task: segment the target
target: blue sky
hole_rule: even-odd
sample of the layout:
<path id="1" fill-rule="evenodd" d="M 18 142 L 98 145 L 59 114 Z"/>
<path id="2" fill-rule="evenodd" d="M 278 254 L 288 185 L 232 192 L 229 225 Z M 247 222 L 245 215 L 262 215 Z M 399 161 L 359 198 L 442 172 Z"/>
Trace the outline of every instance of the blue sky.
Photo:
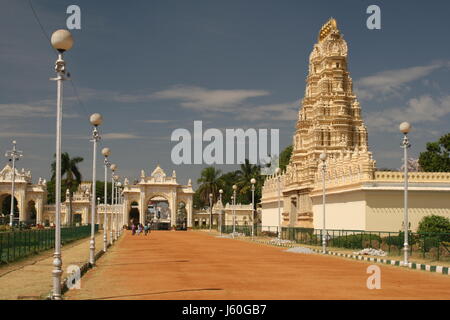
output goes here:
<path id="1" fill-rule="evenodd" d="M 82 15 L 82 29 L 73 31 L 75 46 L 66 55 L 67 67 L 71 74 L 83 104 L 76 99 L 72 85 L 66 81 L 65 89 L 63 150 L 86 159 L 80 166 L 85 179 L 90 179 L 91 153 L 89 114 L 99 111 L 104 117 L 102 146 L 111 147 L 111 160 L 117 163 L 121 175 L 133 178 L 139 176 L 141 168 L 149 173 L 159 162 L 169 175 L 174 168 L 180 183 L 186 183 L 188 178 L 197 179 L 202 165 L 173 165 L 170 159 L 172 131 L 177 128 L 193 129 L 193 120 L 203 120 L 203 128 L 279 128 L 282 148 L 291 142 L 300 101 L 303 96 L 309 56 L 321 25 L 333 16 L 349 45 L 349 67 L 369 131 L 369 143 L 378 167 L 399 168 L 401 158 L 399 122 L 406 120 L 414 124 L 411 136 L 413 156 L 425 149 L 425 142 L 436 140 L 447 131 L 450 118 L 450 50 L 448 16 L 450 5 L 449 1 L 365 1 L 223 0 L 99 1 L 31 0 L 47 34 L 66 25 L 66 8 L 72 4 L 80 5 Z M 53 76 L 54 54 L 38 25 L 26 0 L 0 0 L 0 150 L 7 150 L 13 138 L 25 155 L 18 166 L 32 169 L 35 181 L 39 176 L 47 178 L 55 146 L 55 84 L 47 79 Z M 366 29 L 366 8 L 373 3 L 381 7 L 382 30 Z M 223 171 L 232 170 L 234 166 L 222 166 Z"/>

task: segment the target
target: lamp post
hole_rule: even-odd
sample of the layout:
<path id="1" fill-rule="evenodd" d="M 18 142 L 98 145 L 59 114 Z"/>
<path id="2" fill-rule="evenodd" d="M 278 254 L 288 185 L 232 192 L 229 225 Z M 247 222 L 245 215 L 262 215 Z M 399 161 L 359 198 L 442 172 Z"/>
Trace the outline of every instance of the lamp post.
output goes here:
<path id="1" fill-rule="evenodd" d="M 120 211 L 117 211 L 116 216 L 116 240 L 118 239 L 120 234 L 119 227 L 119 223 Z M 120 205 L 120 196 L 122 184 L 120 181 L 117 184 L 117 192 L 116 201 L 117 205 Z"/>
<path id="2" fill-rule="evenodd" d="M 278 241 L 281 242 L 282 221 L 281 216 L 281 206 L 280 185 L 280 181 L 281 177 L 280 176 L 281 170 L 278 166 L 278 168 L 276 168 L 275 173 L 277 176 L 277 190 L 278 208 L 278 216 L 279 220 Z"/>
<path id="3" fill-rule="evenodd" d="M 51 43 L 54 49 L 58 50 L 58 57 L 55 63 L 55 71 L 58 77 L 50 79 L 56 81 L 57 85 L 57 101 L 56 124 L 56 166 L 55 174 L 56 178 L 55 185 L 55 247 L 53 265 L 54 268 L 52 272 L 53 288 L 52 299 L 57 300 L 61 300 L 61 278 L 62 270 L 61 247 L 61 164 L 61 138 L 62 116 L 62 98 L 63 92 L 62 81 L 66 80 L 66 73 L 65 62 L 63 58 L 63 53 L 73 47 L 73 39 L 71 33 L 67 30 L 61 29 L 54 32 L 51 37 Z"/>
<path id="4" fill-rule="evenodd" d="M 399 129 L 404 135 L 401 146 L 404 150 L 404 249 L 403 247 L 404 254 L 403 265 L 408 267 L 409 263 L 409 253 L 408 232 L 409 225 L 408 218 L 408 148 L 412 147 L 409 141 L 408 136 L 407 136 L 411 129 L 411 125 L 407 122 L 400 123 Z"/>
<path id="5" fill-rule="evenodd" d="M 93 142 L 93 162 L 92 181 L 91 204 L 91 229 L 90 250 L 89 263 L 94 266 L 95 260 L 95 223 L 96 203 L 95 199 L 96 189 L 96 173 L 97 151 L 97 143 L 100 139 L 100 136 L 98 132 L 98 126 L 101 125 L 103 119 L 101 115 L 97 113 L 95 113 L 90 116 L 90 122 L 93 126 L 92 138 L 91 142 Z"/>
<path id="6" fill-rule="evenodd" d="M 103 236 L 104 248 L 104 252 L 106 252 L 107 246 L 107 225 L 108 227 L 107 220 L 107 172 L 108 168 L 110 168 L 111 164 L 108 159 L 109 155 L 110 156 L 111 152 L 109 148 L 103 148 L 102 150 L 102 154 L 104 157 L 104 211 Z"/>
<path id="7" fill-rule="evenodd" d="M 113 175 L 114 185 L 113 190 L 114 194 L 113 203 L 114 203 L 113 210 L 113 218 L 111 222 L 114 241 L 118 240 L 117 239 L 117 214 L 116 210 L 117 204 L 117 191 L 119 176 L 117 175 Z"/>
<path id="8" fill-rule="evenodd" d="M 327 246 L 326 239 L 326 188 L 326 163 L 327 155 L 325 152 L 321 153 L 319 157 L 322 162 L 322 184 L 323 182 L 322 191 L 322 201 L 323 217 L 322 236 L 322 253 L 326 254 L 326 244 Z"/>
<path id="9" fill-rule="evenodd" d="M 209 197 L 210 211 L 209 232 L 211 232 L 212 224 L 212 210 L 213 194 L 211 193 L 210 192 Z"/>
<path id="10" fill-rule="evenodd" d="M 220 213 L 219 216 L 219 221 L 220 235 L 222 235 L 222 216 L 223 206 L 222 197 L 223 191 L 221 188 L 219 191 L 219 196 L 221 207 Z"/>
<path id="11" fill-rule="evenodd" d="M 107 171 L 111 164 L 108 159 L 109 155 L 110 156 L 111 152 L 109 148 L 103 148 L 102 150 L 102 154 L 104 157 L 104 211 L 103 232 L 103 245 L 104 243 L 103 251 L 106 252 L 107 248 L 107 230 L 106 232 L 107 224 Z"/>
<path id="12" fill-rule="evenodd" d="M 100 214 L 99 210 L 101 198 L 99 197 L 97 197 L 97 223 L 100 227 Z"/>
<path id="13" fill-rule="evenodd" d="M 14 202 L 15 196 L 14 198 L 15 190 L 15 175 L 16 171 L 15 166 L 15 161 L 17 161 L 23 156 L 23 152 L 16 149 L 16 140 L 12 141 L 13 146 L 12 150 L 8 150 L 5 154 L 5 157 L 9 158 L 9 159 L 12 163 L 12 177 L 11 192 L 11 196 L 10 217 L 10 223 L 9 223 L 11 227 L 13 226 L 14 214 Z"/>
<path id="14" fill-rule="evenodd" d="M 114 240 L 112 228 L 112 224 L 114 211 L 114 189 L 115 187 L 114 174 L 117 168 L 117 165 L 111 163 L 110 168 L 112 172 L 112 176 L 111 179 L 112 183 L 111 198 L 111 211 L 110 216 L 111 214 L 110 233 L 110 243 L 113 244 Z"/>
<path id="15" fill-rule="evenodd" d="M 235 215 L 236 211 L 235 209 L 236 203 L 236 195 L 237 185 L 234 185 L 232 186 L 233 190 L 233 222 L 233 239 L 235 236 L 235 229 L 236 219 Z"/>
<path id="16" fill-rule="evenodd" d="M 254 199 L 255 193 L 255 187 L 256 179 L 254 178 L 253 177 L 250 181 L 252 185 L 251 191 L 252 189 L 252 220 L 251 218 L 252 226 L 252 241 L 254 237 L 254 226 L 255 208 L 255 197 Z"/>

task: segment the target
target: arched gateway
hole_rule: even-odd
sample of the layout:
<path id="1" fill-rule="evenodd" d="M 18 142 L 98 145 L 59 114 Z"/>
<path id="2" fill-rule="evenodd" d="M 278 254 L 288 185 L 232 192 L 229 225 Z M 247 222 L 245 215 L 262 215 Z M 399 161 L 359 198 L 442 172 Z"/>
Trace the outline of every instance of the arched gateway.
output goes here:
<path id="1" fill-rule="evenodd" d="M 192 210 L 193 202 L 192 198 L 194 193 L 190 179 L 187 185 L 181 185 L 177 183 L 175 170 L 171 176 L 167 176 L 162 168 L 158 165 L 150 176 L 146 176 L 144 170 L 141 171 L 140 181 L 134 184 L 130 184 L 127 178 L 125 179 L 124 186 L 124 200 L 123 204 L 124 216 L 123 224 L 128 225 L 139 222 L 143 224 L 152 221 L 156 221 L 169 228 L 176 227 L 181 219 L 177 219 L 180 203 L 182 203 L 187 215 L 187 227 L 192 227 Z"/>

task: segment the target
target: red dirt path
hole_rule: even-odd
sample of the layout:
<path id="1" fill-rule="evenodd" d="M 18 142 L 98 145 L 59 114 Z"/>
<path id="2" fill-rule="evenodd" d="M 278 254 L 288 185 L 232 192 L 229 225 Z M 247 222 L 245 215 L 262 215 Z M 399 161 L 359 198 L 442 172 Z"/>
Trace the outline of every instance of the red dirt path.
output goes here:
<path id="1" fill-rule="evenodd" d="M 450 276 L 381 265 L 381 290 L 370 290 L 365 286 L 369 275 L 365 272 L 370 263 L 317 254 L 301 254 L 285 252 L 284 248 L 275 247 L 236 240 L 219 238 L 201 232 L 163 231 L 156 231 L 147 236 L 132 236 L 128 233 L 105 255 L 99 260 L 96 268 L 88 272 L 81 280 L 81 290 L 72 290 L 65 295 L 66 299 L 193 299 L 340 299 L 450 299 Z"/>

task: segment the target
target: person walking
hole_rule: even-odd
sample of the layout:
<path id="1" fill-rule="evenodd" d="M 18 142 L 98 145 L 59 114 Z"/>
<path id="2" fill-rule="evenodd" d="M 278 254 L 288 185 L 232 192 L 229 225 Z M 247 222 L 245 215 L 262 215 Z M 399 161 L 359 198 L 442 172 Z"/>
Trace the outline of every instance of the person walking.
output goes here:
<path id="1" fill-rule="evenodd" d="M 147 236 L 148 232 L 148 225 L 145 225 L 144 228 L 144 235 Z"/>
<path id="2" fill-rule="evenodd" d="M 133 223 L 131 227 L 132 233 L 132 235 L 135 235 L 136 231 L 136 227 L 134 223 Z"/>

